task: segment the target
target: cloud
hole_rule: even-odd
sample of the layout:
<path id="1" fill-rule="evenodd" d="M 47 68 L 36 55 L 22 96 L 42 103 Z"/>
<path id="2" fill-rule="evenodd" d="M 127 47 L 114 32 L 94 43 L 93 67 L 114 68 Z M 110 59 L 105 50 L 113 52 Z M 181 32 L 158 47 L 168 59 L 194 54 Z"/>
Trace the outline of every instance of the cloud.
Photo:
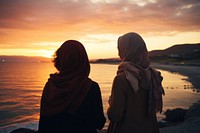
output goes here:
<path id="1" fill-rule="evenodd" d="M 34 42 L 57 41 L 62 42 L 67 38 L 80 36 L 82 38 L 85 36 L 99 34 L 122 34 L 131 31 L 136 31 L 143 34 L 158 34 L 163 35 L 174 34 L 182 32 L 200 31 L 200 0 L 45 0 L 39 1 L 41 0 L 0 0 L 0 35 L 1 46 L 2 48 L 4 43 L 9 45 L 3 47 L 10 47 L 12 43 L 16 46 L 21 46 L 21 43 Z"/>
<path id="2" fill-rule="evenodd" d="M 64 27 L 70 25 L 73 27 L 79 26 L 83 26 L 83 28 L 89 28 L 86 26 L 84 27 L 83 25 L 91 24 L 90 27 L 101 27 L 108 26 L 116 28 L 118 26 L 125 25 L 122 27 L 131 26 L 136 27 L 140 27 L 154 25 L 161 25 L 167 29 L 171 27 L 178 26 L 178 30 L 183 30 L 188 28 L 186 27 L 193 27 L 199 29 L 200 25 L 199 23 L 200 17 L 198 17 L 200 13 L 200 2 L 197 0 L 190 0 L 192 1 L 184 0 L 160 0 L 152 2 L 147 1 L 135 0 L 118 0 L 117 4 L 116 2 L 111 3 L 97 1 L 96 3 L 88 0 L 45 0 L 41 1 L 35 0 L 14 0 L 16 1 L 1 0 L 0 3 L 0 27 L 3 28 L 31 29 L 44 28 L 55 26 L 59 28 L 58 24 Z M 137 4 L 142 2 L 146 2 L 145 6 L 140 6 Z M 133 24 L 139 24 L 136 26 Z M 157 30 L 152 28 L 151 30 Z M 141 26 L 138 25 L 141 24 Z"/>

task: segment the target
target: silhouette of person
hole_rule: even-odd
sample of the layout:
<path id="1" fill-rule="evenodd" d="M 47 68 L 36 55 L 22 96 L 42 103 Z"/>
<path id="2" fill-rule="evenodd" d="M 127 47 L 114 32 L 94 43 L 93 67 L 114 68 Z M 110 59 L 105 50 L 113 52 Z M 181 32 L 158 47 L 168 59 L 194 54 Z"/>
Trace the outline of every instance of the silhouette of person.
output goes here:
<path id="1" fill-rule="evenodd" d="M 161 83 L 163 78 L 160 74 L 160 72 L 151 67 L 145 42 L 139 34 L 131 32 L 118 37 L 118 52 L 121 62 L 118 68 L 117 74 L 113 82 L 111 94 L 109 102 L 110 105 L 107 111 L 108 117 L 110 122 L 107 133 L 159 133 L 159 129 L 157 123 L 156 112 L 162 111 L 162 95 L 164 95 L 164 90 Z"/>
<path id="2" fill-rule="evenodd" d="M 90 66 L 87 54 L 83 45 L 79 42 L 75 40 L 68 40 L 62 44 L 60 48 L 55 52 L 54 59 L 54 65 L 58 71 L 57 73 L 51 74 L 44 88 L 41 100 L 40 116 L 39 123 L 39 133 L 97 133 L 97 129 L 101 130 L 104 126 L 106 120 L 104 116 L 100 89 L 98 83 L 95 82 L 88 78 L 90 71 Z"/>

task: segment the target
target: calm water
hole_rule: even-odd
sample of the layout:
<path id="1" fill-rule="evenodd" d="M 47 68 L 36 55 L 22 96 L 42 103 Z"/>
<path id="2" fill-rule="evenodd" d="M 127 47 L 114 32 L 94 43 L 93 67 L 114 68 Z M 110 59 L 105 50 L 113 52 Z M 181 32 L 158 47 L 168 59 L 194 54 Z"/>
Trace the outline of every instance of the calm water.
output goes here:
<path id="1" fill-rule="evenodd" d="M 56 71 L 52 63 L 0 63 L 0 132 L 5 130 L 5 126 L 7 127 L 11 125 L 24 125 L 20 123 L 35 123 L 34 128 L 37 128 L 37 124 L 39 117 L 40 99 L 43 87 L 50 74 Z M 182 79 L 187 79 L 187 77 L 178 74 L 165 71 L 161 71 L 164 78 L 163 85 L 165 89 L 166 95 L 164 98 L 164 111 L 167 109 L 171 109 L 179 107 L 182 108 L 187 108 L 195 102 L 200 99 L 200 93 L 197 93 L 193 87 L 190 83 Z M 104 109 L 105 114 L 106 116 L 106 110 L 108 107 L 108 98 L 110 94 L 112 83 L 114 76 L 116 75 L 117 65 L 97 64 L 92 64 L 90 78 L 91 78 L 99 83 L 101 89 Z M 163 114 L 158 114 L 158 119 L 164 118 Z M 106 125 L 107 127 L 108 120 Z"/>

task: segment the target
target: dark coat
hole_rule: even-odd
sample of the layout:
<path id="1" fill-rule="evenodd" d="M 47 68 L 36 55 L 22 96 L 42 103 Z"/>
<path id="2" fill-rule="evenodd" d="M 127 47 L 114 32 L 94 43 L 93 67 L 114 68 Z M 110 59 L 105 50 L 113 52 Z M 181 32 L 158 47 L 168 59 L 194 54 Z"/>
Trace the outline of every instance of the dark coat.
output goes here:
<path id="1" fill-rule="evenodd" d="M 40 114 L 39 127 L 39 133 L 97 133 L 97 129 L 99 129 L 99 130 L 103 128 L 106 120 L 104 116 L 102 102 L 101 94 L 99 86 L 96 82 L 92 82 L 91 88 L 86 97 L 79 108 L 74 115 L 70 114 L 66 111 L 62 113 L 52 116 L 41 116 Z"/>

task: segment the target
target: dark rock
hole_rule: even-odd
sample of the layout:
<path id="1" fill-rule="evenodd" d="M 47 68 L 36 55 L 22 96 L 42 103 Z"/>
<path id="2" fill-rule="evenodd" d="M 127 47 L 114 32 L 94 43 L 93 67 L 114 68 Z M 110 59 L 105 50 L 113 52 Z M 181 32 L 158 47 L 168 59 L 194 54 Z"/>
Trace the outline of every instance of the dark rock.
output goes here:
<path id="1" fill-rule="evenodd" d="M 161 128 L 169 126 L 170 122 L 162 120 L 158 122 L 158 124 L 159 128 Z"/>
<path id="2" fill-rule="evenodd" d="M 21 128 L 14 130 L 9 133 L 38 133 L 38 132 L 30 129 L 24 128 Z"/>
<path id="3" fill-rule="evenodd" d="M 183 122 L 175 123 L 177 125 L 171 125 L 171 124 L 163 128 L 160 128 L 160 133 L 200 133 L 200 125 L 199 127 L 200 123 L 200 102 L 196 102 L 198 103 L 193 104 L 188 110 L 185 116 L 185 120 Z M 173 122 L 172 124 L 174 124 Z"/>
<path id="4" fill-rule="evenodd" d="M 164 113 L 166 116 L 167 117 L 163 120 L 170 122 L 183 122 L 184 121 L 187 110 L 185 109 L 177 108 L 172 110 L 168 110 Z"/>
<path id="5" fill-rule="evenodd" d="M 194 117 L 200 117 L 200 102 L 196 102 L 198 103 L 195 103 L 191 106 L 187 112 L 186 116 L 185 114 L 185 119 L 188 119 Z"/>

